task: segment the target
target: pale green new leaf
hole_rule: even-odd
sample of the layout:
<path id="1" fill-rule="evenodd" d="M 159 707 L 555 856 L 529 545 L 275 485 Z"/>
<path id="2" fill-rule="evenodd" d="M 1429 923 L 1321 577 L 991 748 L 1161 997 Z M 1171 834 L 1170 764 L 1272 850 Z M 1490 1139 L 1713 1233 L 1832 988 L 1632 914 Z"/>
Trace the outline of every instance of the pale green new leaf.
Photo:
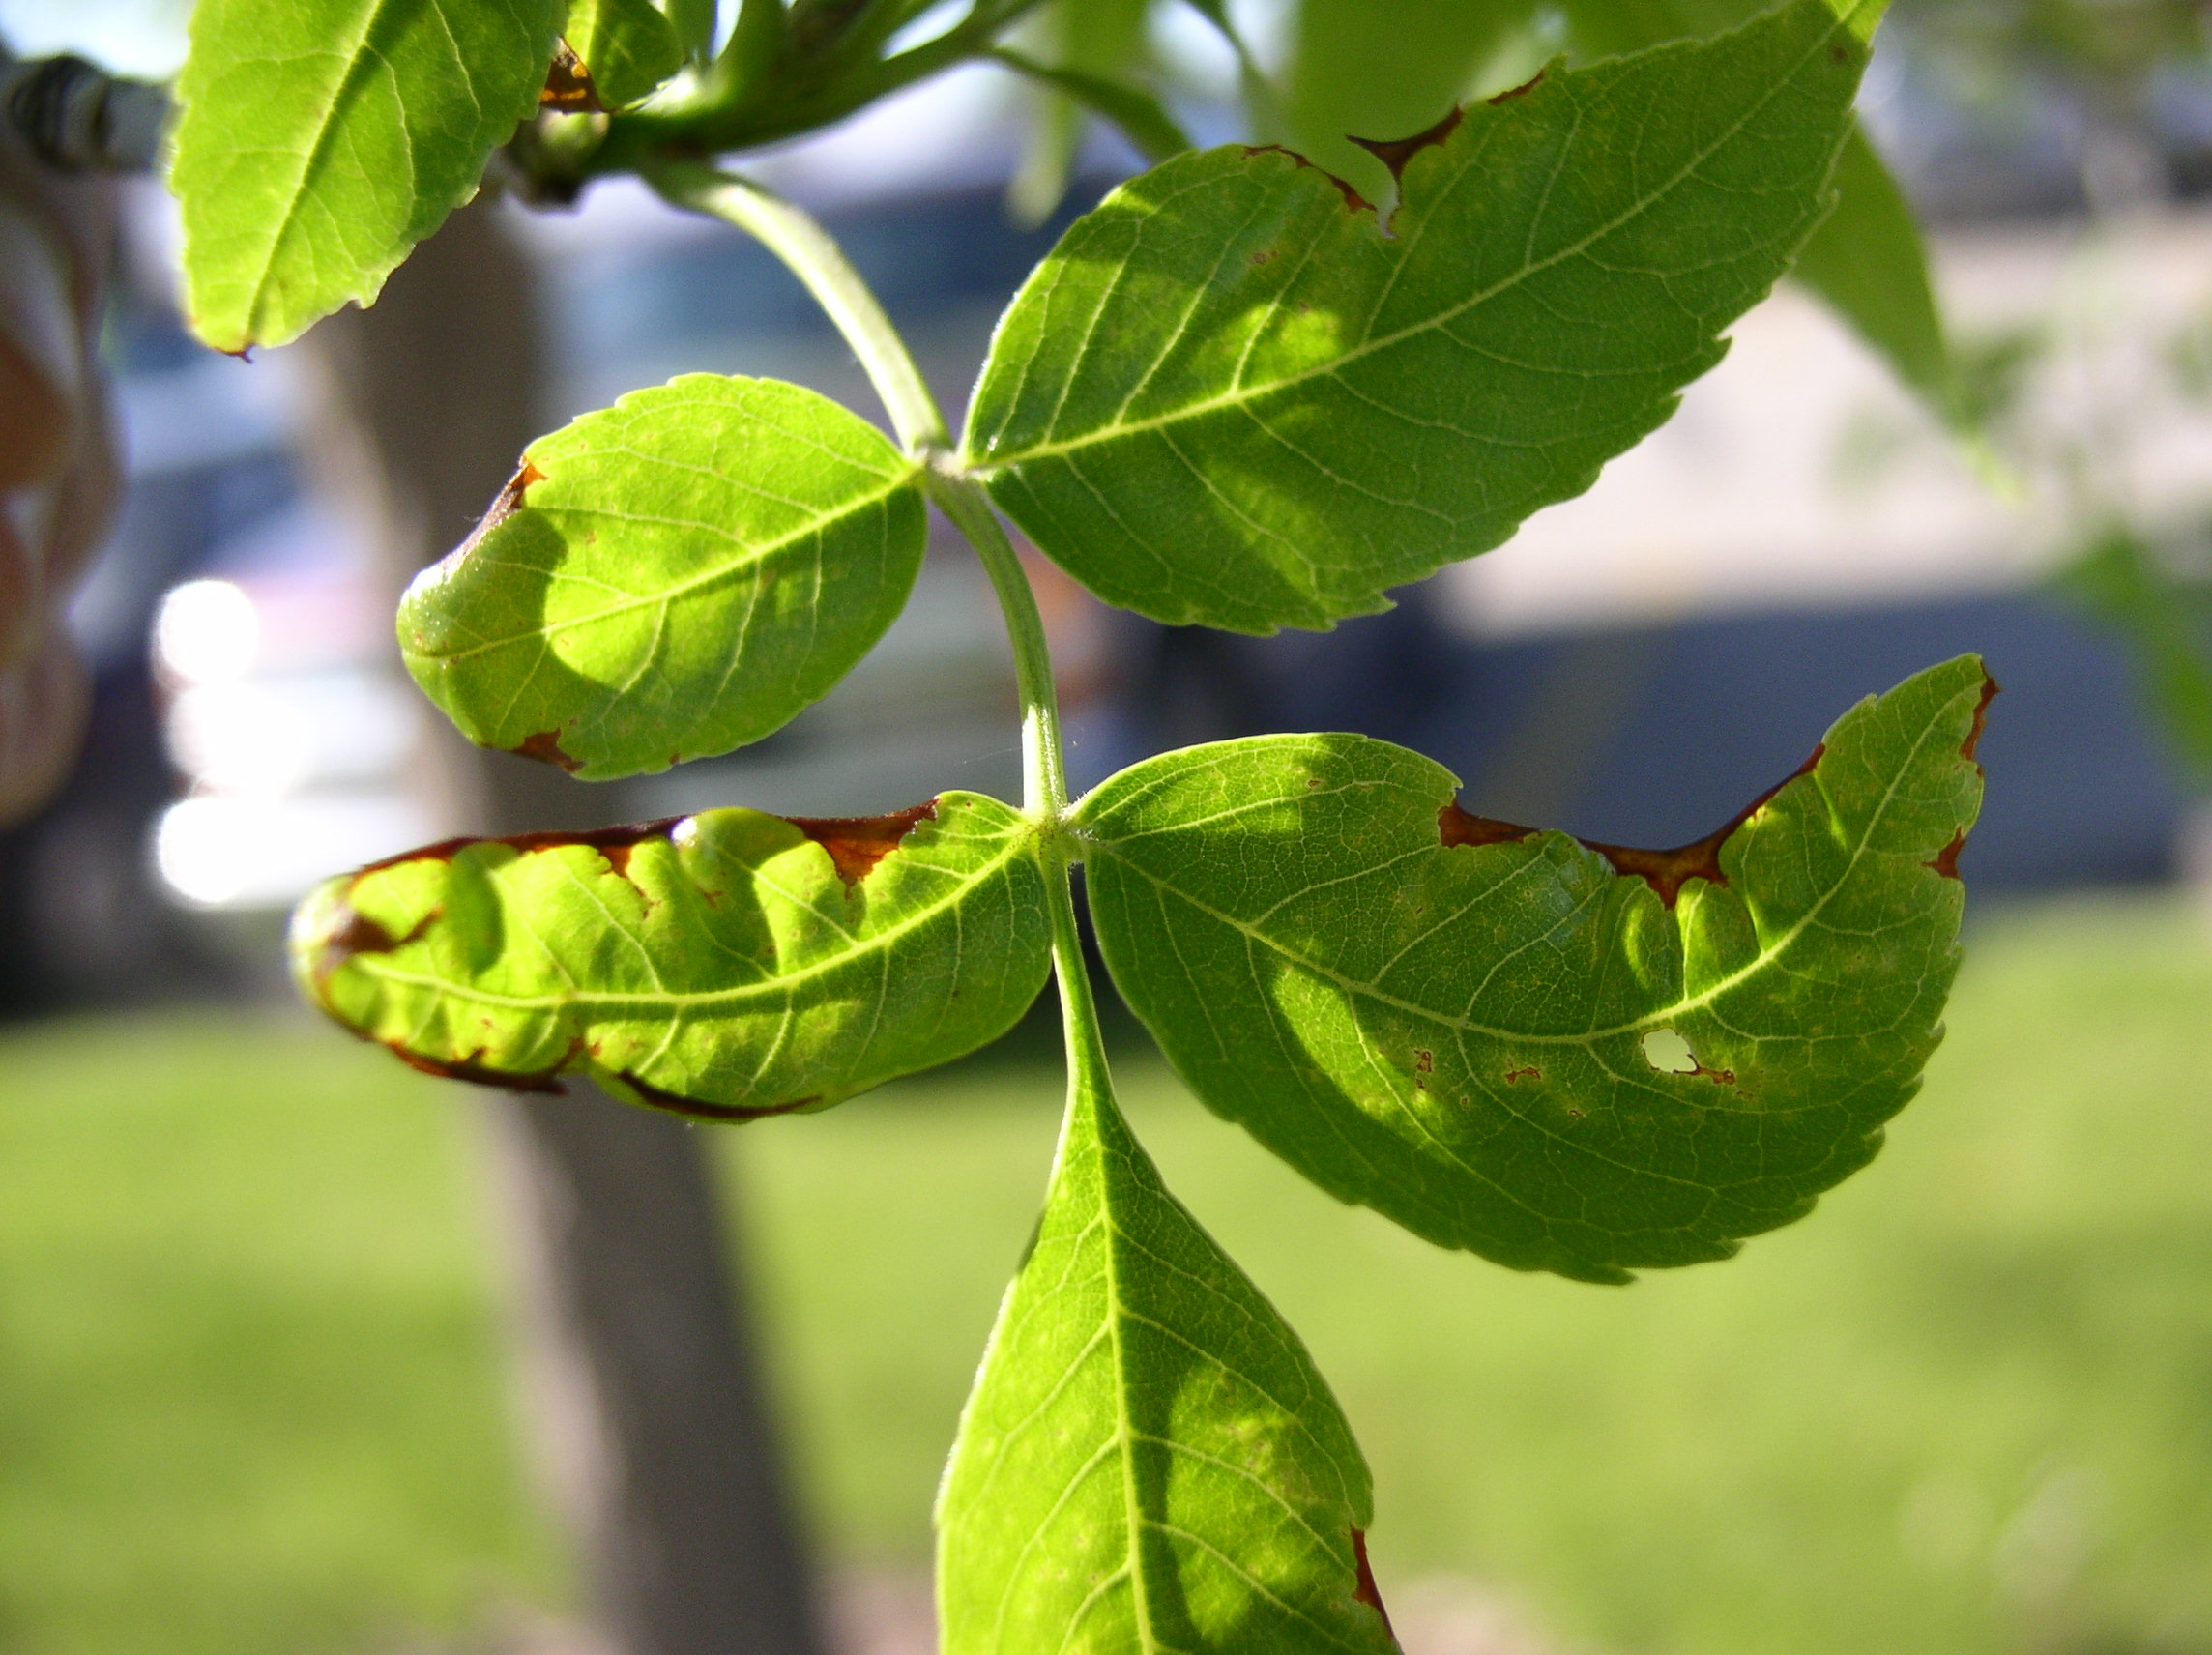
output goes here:
<path id="1" fill-rule="evenodd" d="M 414 678 L 474 741 L 550 760 L 593 780 L 634 774 L 726 751 L 772 732 L 835 684 L 872 647 L 903 607 L 920 566 L 927 526 L 916 470 L 876 428 L 816 392 L 779 382 L 699 374 L 629 394 L 532 445 L 516 477 L 470 541 L 417 578 L 398 613 L 401 649 Z"/>
<path id="2" fill-rule="evenodd" d="M 189 54 L 181 74 L 172 184 L 182 205 L 187 310 L 193 330 L 209 346 L 227 351 L 283 343 L 348 301 L 368 305 L 408 251 L 474 193 L 490 152 L 535 110 L 552 54 L 561 0 L 199 0 L 191 18 Z"/>
<path id="3" fill-rule="evenodd" d="M 1601 465 L 1667 419 L 1682 387 L 1720 359 L 1720 331 L 1769 289 L 1824 212 L 1877 7 L 1842 18 L 1821 0 L 1798 0 L 1734 33 L 1552 74 L 1528 91 L 1471 110 L 1447 138 L 1407 159 L 1391 236 L 1328 175 L 1282 152 L 1219 149 L 1178 158 L 1125 186 L 1070 229 L 1003 319 L 971 413 L 966 455 L 1033 541 L 1104 598 L 1162 620 L 1263 632 L 1382 608 L 1384 590 L 1502 542 L 1530 511 L 1586 489 Z"/>
<path id="4" fill-rule="evenodd" d="M 684 65 L 684 49 L 667 16 L 648 0 L 570 0 L 563 38 L 587 71 L 600 105 L 616 110 L 644 99 L 673 75 Z"/>
<path id="5" fill-rule="evenodd" d="M 633 1100 L 708 1118 L 736 1118 L 822 1108 L 884 1081 L 952 1059 L 1003 1033 L 1035 997 L 1047 970 L 1047 922 L 1033 828 L 1008 806 L 980 796 L 951 792 L 916 810 L 872 820 L 788 820 L 736 807 L 624 829 L 447 842 L 329 882 L 304 903 L 293 921 L 291 955 L 303 990 L 340 1022 L 428 1071 L 508 1088 L 557 1089 L 559 1072 L 589 1073 Z"/>
<path id="6" fill-rule="evenodd" d="M 1194 1091 L 1339 1198 L 1372 1206 L 1429 1239 L 1514 1265 L 1596 1280 L 1728 1256 L 1741 1238 L 1790 1221 L 1877 1151 L 1882 1123 L 1915 1092 L 1953 973 L 1963 896 L 1955 862 L 1981 798 L 1973 748 L 1992 685 L 1977 659 L 1963 656 L 1845 714 L 1807 769 L 1710 839 L 1665 854 L 1596 846 L 1461 813 L 1450 773 L 1413 752 L 1353 735 L 1271 737 L 1189 749 L 1145 762 L 1108 781 L 1079 808 L 1093 917 L 1115 981 Z"/>
<path id="7" fill-rule="evenodd" d="M 1004 1301 L 941 1491 L 938 1593 L 943 1655 L 1392 1655 L 1396 1647 L 1365 1563 L 1363 1532 L 1372 1515 L 1370 1475 L 1343 1416 L 1300 1342 L 1267 1301 L 1169 1193 L 1098 1078 L 1075 1087 L 1041 1227 Z"/>

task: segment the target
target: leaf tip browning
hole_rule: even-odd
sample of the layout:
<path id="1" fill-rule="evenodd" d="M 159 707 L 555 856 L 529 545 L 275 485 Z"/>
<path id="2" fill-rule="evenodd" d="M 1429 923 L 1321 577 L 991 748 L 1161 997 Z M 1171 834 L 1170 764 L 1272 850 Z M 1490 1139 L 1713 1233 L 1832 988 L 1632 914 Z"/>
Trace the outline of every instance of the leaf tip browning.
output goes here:
<path id="1" fill-rule="evenodd" d="M 1984 668 L 1981 673 L 1981 686 L 1966 735 L 1959 747 L 1961 758 L 1973 766 L 1977 777 L 1986 773 L 1977 756 L 1979 742 L 1985 731 L 1991 704 L 2002 687 Z M 1959 858 L 1967 842 L 1968 828 L 1962 825 L 1947 844 L 1925 866 L 1945 879 L 1960 880 Z"/>
<path id="2" fill-rule="evenodd" d="M 849 891 L 858 888 L 883 860 L 923 821 L 936 819 L 940 799 L 934 798 L 908 810 L 871 817 L 850 818 L 785 818 L 793 827 L 823 847 Z"/>

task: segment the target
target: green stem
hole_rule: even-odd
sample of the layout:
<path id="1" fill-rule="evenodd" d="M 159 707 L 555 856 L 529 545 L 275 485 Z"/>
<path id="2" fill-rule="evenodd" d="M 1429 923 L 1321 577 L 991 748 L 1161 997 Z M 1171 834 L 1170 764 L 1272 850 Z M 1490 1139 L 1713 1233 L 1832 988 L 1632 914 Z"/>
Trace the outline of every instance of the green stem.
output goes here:
<path id="1" fill-rule="evenodd" d="M 760 240 L 803 282 L 850 344 L 877 391 L 907 451 L 921 460 L 949 450 L 951 441 L 945 420 L 906 346 L 871 290 L 820 223 L 801 209 L 758 184 L 696 162 L 656 162 L 642 169 L 646 181 L 674 205 L 732 224 Z"/>
<path id="2" fill-rule="evenodd" d="M 946 455 L 927 473 L 926 483 L 932 499 L 975 547 L 992 582 L 1009 632 L 1023 718 L 1024 786 L 1025 809 L 1057 828 L 1068 804 L 1058 704 L 1044 626 L 1028 576 L 981 484 Z"/>
<path id="3" fill-rule="evenodd" d="M 758 184 L 697 163 L 665 162 L 645 169 L 646 180 L 674 205 L 725 221 L 755 236 L 785 263 L 824 306 L 868 373 L 908 453 L 922 464 L 925 490 L 975 548 L 993 584 L 1011 640 L 1024 729 L 1024 806 L 1030 814 L 1056 828 L 1068 803 L 1056 691 L 1042 619 L 1020 559 L 980 484 L 957 463 L 946 421 L 901 336 L 865 282 L 822 225 L 803 210 Z"/>
<path id="4" fill-rule="evenodd" d="M 828 311 L 871 378 L 909 454 L 919 462 L 927 494 L 973 544 L 992 582 L 1009 632 L 1023 718 L 1024 809 L 1047 829 L 1040 851 L 1045 857 L 1053 957 L 1062 1004 L 1071 1101 L 1085 1093 L 1111 1100 L 1110 1076 L 1073 908 L 1068 837 L 1061 829 L 1068 802 L 1057 697 L 1042 617 L 1017 553 L 980 482 L 958 462 L 944 417 L 904 342 L 866 283 L 825 229 L 801 209 L 757 184 L 699 164 L 669 162 L 646 168 L 646 179 L 674 205 L 726 221 L 757 237 L 789 267 Z"/>
<path id="5" fill-rule="evenodd" d="M 1000 4 L 975 6 L 969 16 L 941 36 L 888 59 L 876 59 L 869 40 L 855 41 L 853 49 L 811 60 L 784 57 L 767 82 L 744 86 L 723 65 L 705 78 L 697 96 L 672 105 L 621 113 L 612 118 L 605 142 L 591 158 L 592 174 L 641 170 L 679 156 L 695 157 L 756 148 L 824 128 L 900 89 L 977 55 L 1004 30 L 1041 0 L 1002 0 Z"/>

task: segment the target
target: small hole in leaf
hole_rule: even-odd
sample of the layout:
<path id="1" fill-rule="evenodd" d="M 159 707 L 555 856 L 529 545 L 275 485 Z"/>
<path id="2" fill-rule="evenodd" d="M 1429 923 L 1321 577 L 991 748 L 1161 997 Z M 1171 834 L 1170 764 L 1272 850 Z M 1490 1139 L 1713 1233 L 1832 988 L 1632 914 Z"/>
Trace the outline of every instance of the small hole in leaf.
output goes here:
<path id="1" fill-rule="evenodd" d="M 1648 1031 L 1642 1039 L 1644 1055 L 1654 1069 L 1662 1072 L 1688 1074 L 1697 1072 L 1700 1064 L 1687 1040 L 1672 1028 L 1663 1028 Z"/>

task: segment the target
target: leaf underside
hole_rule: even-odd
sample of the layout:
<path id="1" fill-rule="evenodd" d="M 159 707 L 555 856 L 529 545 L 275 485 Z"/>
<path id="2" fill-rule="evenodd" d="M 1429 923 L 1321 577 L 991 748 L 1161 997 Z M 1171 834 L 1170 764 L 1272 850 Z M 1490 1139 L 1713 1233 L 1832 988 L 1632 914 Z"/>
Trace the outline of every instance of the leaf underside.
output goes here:
<path id="1" fill-rule="evenodd" d="M 1881 1124 L 1916 1091 L 1953 973 L 1963 897 L 1955 860 L 1979 805 L 1982 780 L 1971 751 L 1993 685 L 1977 659 L 1963 656 L 1845 714 L 1806 769 L 1717 836 L 1673 854 L 1604 849 L 1460 813 L 1449 772 L 1406 749 L 1356 736 L 1272 737 L 1195 748 L 1141 763 L 1106 783 L 1079 808 L 1092 915 L 1115 982 L 1197 1095 L 1341 1199 L 1369 1205 L 1433 1241 L 1590 1281 L 1729 1256 L 1741 1238 L 1790 1221 L 1877 1150 Z"/>
<path id="2" fill-rule="evenodd" d="M 1467 117 L 1404 161 L 1391 236 L 1330 177 L 1284 152 L 1223 148 L 1179 158 L 1129 183 L 1069 229 L 1003 319 L 971 416 L 966 455 L 1031 538 L 1104 598 L 1161 620 L 1261 632 L 1380 609 L 1384 590 L 1501 543 L 1532 510 L 1586 490 L 1601 466 L 1668 418 L 1681 389 L 1721 358 L 1720 331 L 1768 291 L 1825 209 L 1875 9 L 1842 19 L 1821 0 L 1798 0 L 1733 32 L 1556 74 Z"/>
<path id="3" fill-rule="evenodd" d="M 944 1655 L 1019 1655 L 1048 1649 L 1093 1655 L 1177 1650 L 1191 1655 L 1390 1655 L 1396 1648 L 1365 1565 L 1363 1532 L 1371 1517 L 1370 1475 L 1341 1413 L 1295 1334 L 1164 1186 L 1109 1097 L 1080 1086 L 1071 1104 L 1040 1230 L 1007 1295 L 960 1431 L 940 1500 L 939 1599 Z"/>
<path id="4" fill-rule="evenodd" d="M 632 1100 L 707 1118 L 739 1119 L 822 1108 L 897 1076 L 948 1060 L 1003 1033 L 1035 998 L 1047 971 L 1047 920 L 1033 828 L 1009 807 L 982 796 L 951 792 L 917 810 L 870 820 L 788 820 L 736 807 L 618 830 L 448 842 L 331 881 L 300 907 L 290 940 L 295 972 L 306 995 L 344 1025 L 433 1072 L 517 1089 L 557 1089 L 561 1071 L 588 1073 Z"/>
<path id="5" fill-rule="evenodd" d="M 816 392 L 779 382 L 698 374 L 627 395 L 531 446 L 518 476 L 469 542 L 418 578 L 402 604 L 397 627 L 406 663 L 420 684 L 476 742 L 553 760 L 588 779 L 619 778 L 725 752 L 770 734 L 831 688 L 872 648 L 903 607 L 921 566 L 927 526 L 914 468 L 876 428 Z"/>
<path id="6" fill-rule="evenodd" d="M 561 0 L 200 0 L 191 18 L 189 54 L 177 85 L 181 107 L 171 183 L 182 204 L 187 309 L 203 342 L 226 352 L 284 343 L 349 300 L 367 305 L 412 247 L 475 192 L 489 154 L 536 108 L 554 45 Z"/>

